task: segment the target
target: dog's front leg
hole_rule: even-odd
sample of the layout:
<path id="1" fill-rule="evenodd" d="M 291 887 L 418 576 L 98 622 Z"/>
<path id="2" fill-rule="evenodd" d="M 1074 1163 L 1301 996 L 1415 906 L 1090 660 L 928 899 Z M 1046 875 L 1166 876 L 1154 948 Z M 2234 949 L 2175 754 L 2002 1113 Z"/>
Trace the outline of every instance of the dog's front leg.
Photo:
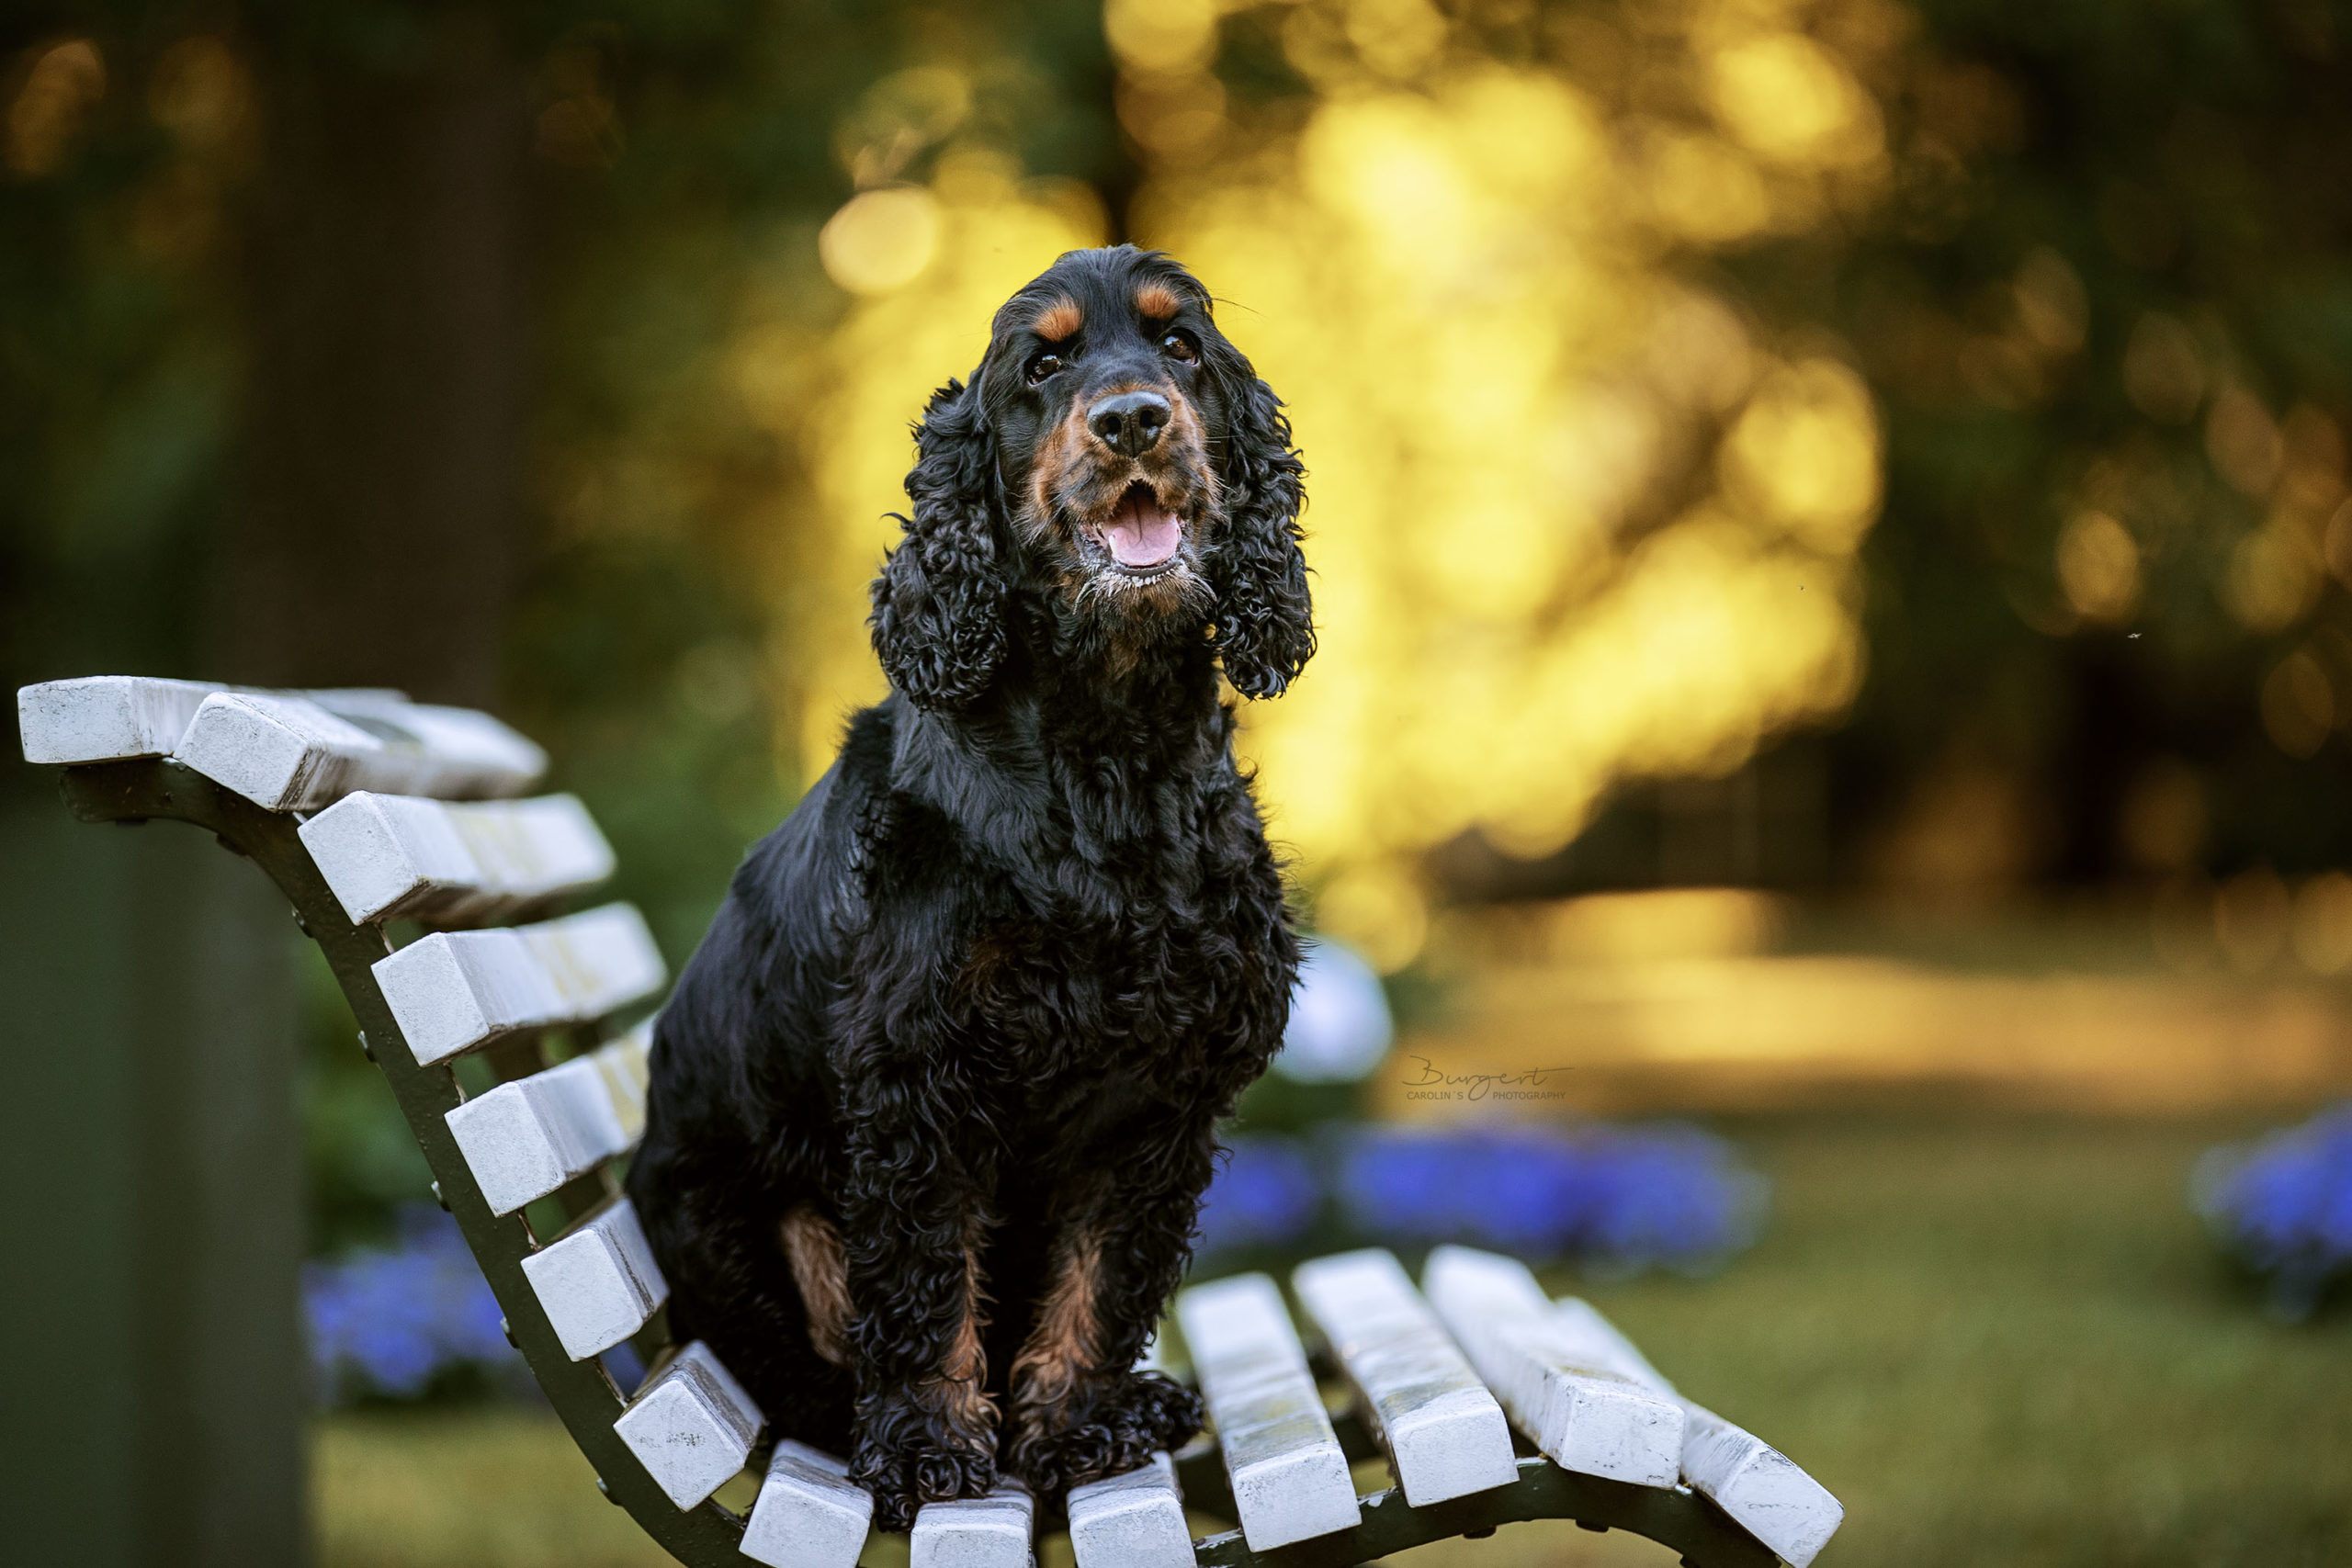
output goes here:
<path id="1" fill-rule="evenodd" d="M 1175 1115 L 1121 1142 L 1118 1159 L 1066 1206 L 1056 1246 L 1051 1281 L 1007 1382 L 1013 1407 L 1009 1466 L 1036 1488 L 1054 1491 L 1136 1468 L 1155 1450 L 1182 1447 L 1201 1427 L 1199 1398 L 1161 1374 L 1132 1370 L 1189 1259 L 1191 1228 L 1214 1168 L 1214 1117 L 1204 1111 Z"/>
<path id="2" fill-rule="evenodd" d="M 958 1138 L 957 1111 L 971 1100 L 935 1077 L 944 1056 L 923 1055 L 923 1064 L 869 1060 L 845 1092 L 847 1156 L 842 1201 L 843 1253 L 853 1314 L 849 1337 L 858 1392 L 852 1476 L 873 1492 L 880 1528 L 903 1530 L 922 1503 L 983 1495 L 995 1482 L 997 1409 L 986 1391 L 979 1248 L 985 1222 L 985 1184 Z"/>

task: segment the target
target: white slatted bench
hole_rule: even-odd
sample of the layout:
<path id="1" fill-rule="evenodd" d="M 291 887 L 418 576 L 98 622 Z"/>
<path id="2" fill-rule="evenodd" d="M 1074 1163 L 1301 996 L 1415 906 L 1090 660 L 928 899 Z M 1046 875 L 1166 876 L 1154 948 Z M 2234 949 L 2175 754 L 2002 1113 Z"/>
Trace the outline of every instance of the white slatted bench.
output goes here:
<path id="1" fill-rule="evenodd" d="M 271 874 L 324 953 L 503 1312 L 510 1335 L 610 1496 L 675 1558 L 696 1568 L 853 1568 L 869 1543 L 873 1503 L 837 1458 L 792 1441 L 763 1442 L 763 1416 L 707 1344 L 663 1345 L 664 1283 L 614 1169 L 642 1133 L 650 1021 L 615 1022 L 657 999 L 667 976 L 643 920 L 625 904 L 560 914 L 610 876 L 614 857 L 582 806 L 567 795 L 524 798 L 544 772 L 544 752 L 492 718 L 378 691 L 254 692 L 186 682 L 109 676 L 28 687 L 17 694 L 24 755 L 62 768 L 66 801 L 85 821 L 188 820 Z M 1427 1542 L 1541 1517 L 1630 1530 L 1667 1544 L 1698 1568 L 1806 1567 L 1843 1516 L 1833 1497 L 1775 1450 L 1683 1397 L 1586 1303 L 1547 1301 L 1524 1267 L 1489 1254 L 1439 1248 L 1417 1289 L 1393 1257 L 1374 1249 L 1302 1264 L 1291 1282 L 1326 1363 L 1308 1353 L 1272 1279 L 1247 1275 L 1182 1292 L 1175 1313 L 1217 1433 L 1127 1474 L 1074 1489 L 1059 1508 L 1010 1483 L 988 1498 L 923 1507 L 907 1547 L 915 1568 L 1029 1568 L 1041 1533 L 1064 1527 L 1080 1568 L 1344 1568 Z M 650 1367 L 635 1390 L 617 1387 L 603 1357 L 631 1341 Z M 748 1468 L 760 1481 L 748 1513 L 724 1507 L 714 1495 Z M 1397 1485 L 1359 1495 L 1352 1470 L 1385 1461 Z M 1239 1527 L 1193 1540 L 1188 1512 Z"/>

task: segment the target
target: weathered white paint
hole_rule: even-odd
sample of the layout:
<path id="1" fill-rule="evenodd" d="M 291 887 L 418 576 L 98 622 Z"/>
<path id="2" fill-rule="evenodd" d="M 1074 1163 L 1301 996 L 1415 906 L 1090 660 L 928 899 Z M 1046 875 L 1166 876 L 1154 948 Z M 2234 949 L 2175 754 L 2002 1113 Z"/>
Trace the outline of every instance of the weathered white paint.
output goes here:
<path id="1" fill-rule="evenodd" d="M 1272 1280 L 1263 1274 L 1248 1274 L 1190 1289 L 1177 1297 L 1176 1315 L 1216 1430 L 1246 1540 L 1253 1551 L 1262 1551 L 1353 1527 L 1362 1516 L 1345 1457 L 1317 1393 L 1305 1354 Z"/>
<path id="2" fill-rule="evenodd" d="M 1794 1568 L 1806 1568 L 1843 1522 L 1843 1506 L 1821 1484 L 1770 1445 L 1711 1411 L 1681 1397 L 1639 1350 L 1596 1309 L 1579 1298 L 1566 1298 L 1554 1305 L 1553 1324 L 1568 1342 L 1682 1405 L 1688 1418 L 1680 1461 L 1684 1483 L 1708 1496 L 1752 1535 Z"/>
<path id="3" fill-rule="evenodd" d="M 612 1043 L 529 1077 L 499 1085 L 447 1113 L 445 1120 L 493 1213 L 510 1213 L 632 1147 L 642 1130 L 651 1025 L 649 1019 Z"/>
<path id="4" fill-rule="evenodd" d="M 638 1392 L 614 1427 L 673 1503 L 682 1509 L 696 1506 L 742 1469 L 765 1417 L 704 1341 L 696 1340 L 683 1349 Z"/>
<path id="5" fill-rule="evenodd" d="M 777 1443 L 740 1547 L 744 1555 L 771 1568 L 854 1568 L 870 1534 L 873 1500 L 866 1491 L 847 1480 L 847 1466 L 842 1460 L 786 1438 Z"/>
<path id="6" fill-rule="evenodd" d="M 1033 1568 L 1034 1503 L 1029 1493 L 1016 1482 L 1006 1482 L 982 1498 L 926 1504 L 918 1511 L 910 1540 L 910 1568 Z"/>
<path id="7" fill-rule="evenodd" d="M 1514 1259 L 1453 1246 L 1433 1250 L 1421 1280 L 1429 1301 L 1517 1427 L 1563 1469 L 1662 1489 L 1677 1484 L 1686 1418 L 1680 1404 L 1576 1351 L 1551 1323 L 1551 1305 L 1529 1270 Z"/>
<path id="8" fill-rule="evenodd" d="M 1408 1504 L 1418 1506 L 1508 1484 L 1517 1479 L 1516 1459 L 1504 1413 L 1390 1253 L 1375 1248 L 1310 1261 L 1293 1272 L 1293 1288 L 1307 1318 L 1320 1331 L 1347 1372 L 1368 1426 L 1387 1453 Z"/>
<path id="9" fill-rule="evenodd" d="M 455 798 L 513 795 L 527 790 L 546 769 L 544 750 L 487 714 L 409 703 L 373 693 L 271 694 L 223 691 L 204 699 L 173 753 L 177 760 L 270 810 L 312 810 L 359 789 Z"/>
<path id="10" fill-rule="evenodd" d="M 1597 1310 L 1581 1298 L 1567 1297 L 1552 1303 L 1550 1320 L 1569 1348 L 1623 1376 L 1640 1382 L 1670 1398 L 1679 1398 L 1679 1393 L 1636 1346 Z"/>
<path id="11" fill-rule="evenodd" d="M 559 919 L 524 927 L 431 934 L 376 962 L 372 969 L 417 1062 L 434 1064 L 520 1031 L 589 1021 L 654 993 L 666 979 L 666 968 L 640 914 L 628 904 L 613 904 Z"/>
<path id="12" fill-rule="evenodd" d="M 569 794 L 513 802 L 451 803 L 427 797 L 362 791 L 347 795 L 300 825 L 299 834 L 342 907 L 355 923 L 404 916 L 455 926 L 503 916 L 592 887 L 611 875 L 614 853 L 580 801 Z"/>
<path id="13" fill-rule="evenodd" d="M 1146 1465 L 1128 1473 L 1072 1488 L 1068 1495 L 1069 1532 L 1078 1568 L 1192 1568 L 1194 1557 L 1171 1456 L 1160 1451 Z"/>
<path id="14" fill-rule="evenodd" d="M 599 1353 L 636 1333 L 666 1299 L 667 1288 L 631 1203 L 623 1197 L 613 1201 L 549 1245 L 522 1259 L 524 1272 L 567 1354 L 575 1361 Z"/>
<path id="15" fill-rule="evenodd" d="M 101 676 L 28 684 L 17 692 L 22 752 L 28 762 L 72 765 L 169 754 L 175 749 L 203 700 L 224 688 L 216 683 L 126 676 Z"/>

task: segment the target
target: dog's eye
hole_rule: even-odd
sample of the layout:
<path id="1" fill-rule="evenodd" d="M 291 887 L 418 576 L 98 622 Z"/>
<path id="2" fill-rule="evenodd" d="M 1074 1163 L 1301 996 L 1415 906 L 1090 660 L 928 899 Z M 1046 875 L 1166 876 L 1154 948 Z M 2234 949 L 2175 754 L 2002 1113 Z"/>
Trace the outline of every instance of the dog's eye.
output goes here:
<path id="1" fill-rule="evenodd" d="M 1162 352 L 1170 357 L 1182 363 L 1192 363 L 1197 360 L 1198 351 L 1188 334 L 1181 332 L 1170 332 L 1164 336 L 1159 345 Z"/>
<path id="2" fill-rule="evenodd" d="M 1060 355 L 1053 353 L 1040 353 L 1027 364 L 1025 374 L 1028 384 L 1035 386 L 1058 373 L 1064 367 L 1064 360 Z"/>

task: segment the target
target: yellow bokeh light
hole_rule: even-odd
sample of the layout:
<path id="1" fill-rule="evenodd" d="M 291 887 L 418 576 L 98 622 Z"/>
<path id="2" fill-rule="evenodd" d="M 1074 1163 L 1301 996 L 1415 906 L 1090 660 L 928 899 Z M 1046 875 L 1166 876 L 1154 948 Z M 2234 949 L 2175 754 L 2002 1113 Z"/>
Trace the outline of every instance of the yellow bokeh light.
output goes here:
<path id="1" fill-rule="evenodd" d="M 829 277 L 850 292 L 862 295 L 882 294 L 903 287 L 922 272 L 938 250 L 941 224 L 938 205 L 931 192 L 913 186 L 863 191 L 842 206 L 819 233 L 819 254 Z"/>
<path id="2" fill-rule="evenodd" d="M 1206 64 L 1215 46 L 1219 13 L 1214 0 L 1107 0 L 1103 16 L 1105 37 L 1121 62 L 1144 70 L 1166 72 L 1195 70 Z"/>
<path id="3" fill-rule="evenodd" d="M 887 513 L 905 506 L 903 480 L 914 455 L 909 430 L 933 390 L 951 377 L 967 378 L 983 357 L 992 312 L 1005 298 L 1067 250 L 1102 243 L 1099 215 L 1060 186 L 1021 184 L 1008 161 L 989 152 L 962 149 L 944 157 L 930 190 L 871 192 L 863 197 L 920 195 L 934 217 L 936 259 L 899 288 L 863 298 L 818 355 L 818 367 L 780 410 L 797 446 L 816 457 L 815 483 L 823 524 L 813 559 L 797 563 L 793 580 L 777 590 L 789 603 L 787 624 L 796 688 L 788 707 L 800 755 L 820 767 L 838 744 L 842 720 L 853 708 L 878 698 L 884 687 L 865 632 L 867 587 L 898 529 Z M 739 370 L 739 381 L 758 388 L 786 373 L 777 356 L 752 355 Z"/>
<path id="4" fill-rule="evenodd" d="M 2056 566 L 2061 587 L 2074 610 L 2087 620 L 2113 623 L 2127 621 L 2138 605 L 2141 592 L 2141 560 L 2138 544 L 2118 520 L 2094 510 L 2075 515 L 2061 533 L 2056 550 Z"/>
<path id="5" fill-rule="evenodd" d="M 1876 514 L 1879 479 L 1873 407 L 1867 389 L 1853 371 L 1830 360 L 1814 359 L 1779 373 L 1760 389 L 1739 421 L 1725 451 L 1726 482 L 1767 515 L 1817 548 L 1834 552 L 1850 551 Z"/>
<path id="6" fill-rule="evenodd" d="M 107 92 L 107 72 L 97 47 L 87 39 L 72 39 L 50 46 L 36 57 L 6 110 L 6 164 L 11 172 L 27 177 L 46 175 L 59 166 L 87 114 Z"/>
<path id="7" fill-rule="evenodd" d="M 1877 112 L 1838 64 L 1809 44 L 1744 55 L 1690 39 L 1684 69 L 1714 87 L 1737 146 L 1696 127 L 1621 122 L 1555 73 L 1448 59 L 1430 42 L 1409 72 L 1364 43 L 1376 6 L 1304 0 L 1283 24 L 1285 43 L 1319 89 L 1295 136 L 1201 164 L 1171 160 L 1142 193 L 1139 227 L 1243 307 L 1225 325 L 1288 403 L 1309 468 L 1307 524 L 1322 651 L 1287 697 L 1248 709 L 1245 734 L 1277 832 L 1326 884 L 1318 917 L 1390 964 L 1419 950 L 1427 921 L 1407 867 L 1419 852 L 1474 826 L 1513 853 L 1548 852 L 1574 835 L 1619 777 L 1735 770 L 1770 734 L 1849 703 L 1861 674 L 1852 557 L 1877 513 L 1882 483 L 1876 410 L 1860 378 L 1833 355 L 1773 355 L 1724 301 L 1676 265 L 1670 247 L 1721 245 L 1791 219 L 1757 169 L 1757 156 L 1849 164 L 1876 153 Z M 1751 120 L 1772 94 L 1795 117 L 1776 141 Z"/>
<path id="8" fill-rule="evenodd" d="M 1209 73 L 1227 3 L 1111 0 L 1104 25 L 1121 68 L 1119 112 L 1148 160 L 1128 219 L 1139 241 L 1172 250 L 1227 305 L 1220 322 L 1287 402 L 1309 470 L 1306 523 L 1321 650 L 1285 698 L 1247 707 L 1243 738 L 1277 840 L 1297 855 L 1322 922 L 1392 969 L 1420 953 L 1430 925 L 1418 855 L 1474 827 L 1510 853 L 1542 854 L 1568 840 L 1623 777 L 1729 773 L 1777 732 L 1839 712 L 1861 680 L 1856 552 L 1877 513 L 1883 481 L 1876 408 L 1835 344 L 1781 344 L 1704 278 L 1711 250 L 1820 220 L 1829 174 L 1867 195 L 1880 133 L 1875 105 L 1821 46 L 1703 8 L 1666 29 L 1658 69 L 1678 69 L 1719 125 L 1638 117 L 1547 69 L 1474 58 L 1442 15 L 1415 0 L 1295 0 L 1261 19 L 1311 85 L 1272 118 L 1228 98 Z M 870 189 L 836 215 L 820 245 L 828 272 L 860 299 L 807 373 L 748 356 L 737 380 L 815 460 L 824 539 L 786 584 L 795 740 L 812 763 L 831 751 L 843 713 L 881 689 L 864 635 L 865 589 L 888 542 L 911 450 L 905 429 L 933 386 L 978 363 L 993 307 L 1064 249 L 1101 242 L 1101 214 L 1019 174 L 1001 155 L 950 147 L 929 186 Z"/>
<path id="9" fill-rule="evenodd" d="M 1707 85 L 1717 114 L 1741 142 L 1767 159 L 1790 164 L 1849 164 L 1867 161 L 1883 151 L 1883 131 L 1876 107 L 1838 61 L 1811 39 L 1793 33 L 1777 33 L 1743 40 L 1717 50 L 1708 62 Z"/>

